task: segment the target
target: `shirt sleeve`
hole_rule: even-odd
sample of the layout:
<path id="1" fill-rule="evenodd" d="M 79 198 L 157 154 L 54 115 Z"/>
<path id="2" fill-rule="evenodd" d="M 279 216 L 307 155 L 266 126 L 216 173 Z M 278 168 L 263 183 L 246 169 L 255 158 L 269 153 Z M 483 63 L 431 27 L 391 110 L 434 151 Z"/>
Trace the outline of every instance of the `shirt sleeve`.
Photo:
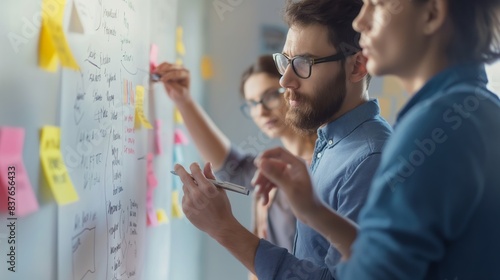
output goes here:
<path id="1" fill-rule="evenodd" d="M 256 170 L 256 168 L 253 163 L 255 156 L 250 154 L 246 154 L 242 152 L 235 147 L 231 146 L 229 153 L 224 162 L 221 168 L 215 172 L 216 177 L 220 180 L 225 181 L 244 186 L 250 189 L 253 189 L 251 182 Z"/>
<path id="2" fill-rule="evenodd" d="M 291 254 L 284 248 L 278 247 L 263 239 L 261 239 L 255 257 L 255 268 L 258 279 L 263 280 L 274 280 L 278 279 L 299 280 L 313 279 L 316 280 L 334 280 L 328 268 L 324 267 L 320 267 L 307 260 L 299 260 Z"/>
<path id="3" fill-rule="evenodd" d="M 426 104 L 408 113 L 398 126 L 387 145 L 369 197 L 366 206 L 360 215 L 360 229 L 358 237 L 353 246 L 351 258 L 346 262 L 338 265 L 336 271 L 337 278 L 343 280 L 374 279 L 387 280 L 396 279 L 401 280 L 424 279 L 431 263 L 439 261 L 444 256 L 447 243 L 460 236 L 477 207 L 483 190 L 482 173 L 485 154 L 481 144 L 482 140 L 476 129 L 478 122 L 473 116 L 462 118 L 459 126 L 447 122 L 442 116 L 453 106 L 448 101 L 435 104 Z"/>
<path id="4" fill-rule="evenodd" d="M 343 183 L 339 190 L 333 194 L 335 196 L 330 198 L 331 202 L 329 205 L 337 205 L 336 213 L 357 223 L 359 214 L 366 203 L 372 181 L 381 161 L 381 153 L 372 153 L 362 160 L 354 170 Z M 339 263 L 342 257 L 340 253 L 331 245 L 328 250 L 325 262 L 332 270 L 335 265 Z"/>

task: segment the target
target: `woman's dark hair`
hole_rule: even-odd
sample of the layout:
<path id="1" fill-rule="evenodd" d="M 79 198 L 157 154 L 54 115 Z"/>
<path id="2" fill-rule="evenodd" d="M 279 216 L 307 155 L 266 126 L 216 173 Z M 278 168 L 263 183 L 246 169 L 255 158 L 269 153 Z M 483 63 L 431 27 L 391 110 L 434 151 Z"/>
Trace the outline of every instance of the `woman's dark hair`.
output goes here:
<path id="1" fill-rule="evenodd" d="M 348 55 L 361 51 L 359 43 L 360 37 L 360 33 L 356 32 L 353 27 L 353 22 L 360 12 L 363 5 L 363 0 L 303 0 L 297 1 L 291 0 L 287 0 L 284 15 L 284 19 L 288 26 L 307 26 L 316 24 L 326 26 L 328 30 L 328 40 L 338 51 Z M 366 78 L 368 87 L 371 78 L 368 74 Z M 343 66 L 346 60 L 341 60 Z"/>
<path id="2" fill-rule="evenodd" d="M 264 73 L 272 77 L 276 77 L 277 79 L 281 79 L 281 75 L 278 71 L 275 65 L 272 55 L 265 55 L 258 57 L 256 61 L 248 68 L 243 72 L 241 80 L 240 89 L 240 93 L 244 99 L 244 86 L 245 82 L 249 79 L 249 77 L 255 74 Z"/>
<path id="3" fill-rule="evenodd" d="M 454 31 L 452 39 L 448 48 L 449 57 L 452 62 L 472 62 L 491 63 L 500 58 L 500 0 L 449 0 L 449 13 L 454 27 Z M 417 0 L 421 3 L 429 0 Z"/>

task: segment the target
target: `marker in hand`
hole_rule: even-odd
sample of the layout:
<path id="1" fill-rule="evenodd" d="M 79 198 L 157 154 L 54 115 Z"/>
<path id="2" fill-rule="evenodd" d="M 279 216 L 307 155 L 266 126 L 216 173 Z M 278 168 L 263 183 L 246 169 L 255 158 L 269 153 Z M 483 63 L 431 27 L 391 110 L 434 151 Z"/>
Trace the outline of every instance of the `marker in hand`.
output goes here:
<path id="1" fill-rule="evenodd" d="M 245 187 L 228 182 L 223 182 L 211 179 L 207 179 L 216 186 L 224 189 L 246 195 L 249 195 L 249 190 Z M 171 171 L 172 174 L 178 176 L 179 176 L 175 171 Z"/>
<path id="2" fill-rule="evenodd" d="M 161 80 L 161 76 L 159 74 L 155 73 L 154 73 L 150 75 L 150 77 L 153 82 L 157 82 Z"/>

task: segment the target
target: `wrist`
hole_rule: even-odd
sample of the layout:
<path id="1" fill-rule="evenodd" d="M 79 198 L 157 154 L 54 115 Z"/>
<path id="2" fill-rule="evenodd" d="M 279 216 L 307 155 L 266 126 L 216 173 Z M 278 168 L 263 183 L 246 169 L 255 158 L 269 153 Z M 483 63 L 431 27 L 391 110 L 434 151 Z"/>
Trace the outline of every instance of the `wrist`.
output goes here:
<path id="1" fill-rule="evenodd" d="M 195 106 L 195 103 L 193 99 L 189 96 L 177 101 L 176 99 L 175 104 L 177 108 L 181 113 L 188 112 L 189 112 L 189 110 Z"/>

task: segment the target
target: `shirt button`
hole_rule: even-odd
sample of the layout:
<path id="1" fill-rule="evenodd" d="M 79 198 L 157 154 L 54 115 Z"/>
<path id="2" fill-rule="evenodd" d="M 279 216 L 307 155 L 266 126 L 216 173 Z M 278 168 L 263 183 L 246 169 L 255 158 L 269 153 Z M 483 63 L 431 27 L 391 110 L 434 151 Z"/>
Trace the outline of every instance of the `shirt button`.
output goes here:
<path id="1" fill-rule="evenodd" d="M 328 142 L 328 145 L 332 145 L 333 144 L 333 140 L 331 138 Z"/>
<path id="2" fill-rule="evenodd" d="M 317 156 L 317 158 L 321 158 L 322 154 L 320 153 L 318 153 Z"/>

